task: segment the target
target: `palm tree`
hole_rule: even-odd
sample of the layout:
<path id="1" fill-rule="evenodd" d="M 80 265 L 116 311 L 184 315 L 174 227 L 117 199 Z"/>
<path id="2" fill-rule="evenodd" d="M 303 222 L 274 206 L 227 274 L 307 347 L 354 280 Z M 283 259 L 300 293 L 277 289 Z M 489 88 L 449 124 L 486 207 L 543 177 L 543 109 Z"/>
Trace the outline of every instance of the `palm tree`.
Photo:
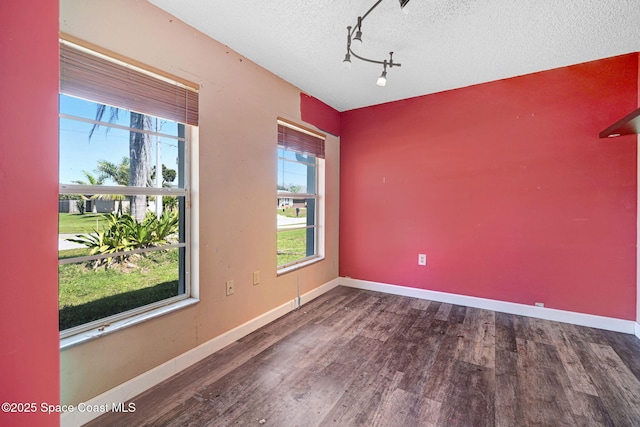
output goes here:
<path id="1" fill-rule="evenodd" d="M 129 173 L 130 166 L 128 157 L 123 157 L 120 164 L 115 164 L 106 160 L 99 160 L 96 171 L 100 173 L 100 177 L 103 181 L 108 178 L 115 182 L 117 185 L 126 186 L 129 184 Z"/>
<path id="2" fill-rule="evenodd" d="M 140 132 L 130 132 L 129 150 L 130 154 L 129 185 L 133 186 L 144 187 L 147 185 L 151 170 L 151 139 L 149 134 Z M 131 197 L 131 216 L 137 220 L 142 221 L 146 215 L 147 205 L 147 195 L 135 195 Z M 137 129 L 152 130 L 152 121 L 150 117 L 139 113 L 130 112 L 130 127 Z"/>
<path id="3" fill-rule="evenodd" d="M 86 181 L 82 180 L 76 180 L 72 181 L 72 183 L 82 185 L 101 185 L 104 181 L 104 176 L 95 177 L 94 175 L 89 172 L 85 170 L 81 171 L 85 175 Z"/>
<path id="4" fill-rule="evenodd" d="M 81 171 L 85 176 L 86 180 L 75 180 L 71 183 L 82 185 L 101 185 L 104 181 L 104 177 L 102 176 L 97 177 L 85 170 Z M 95 195 L 88 195 L 80 195 L 82 198 L 82 202 L 78 199 L 78 207 L 82 214 L 83 214 L 85 210 L 85 206 L 84 202 L 87 200 L 93 199 Z"/>
<path id="5" fill-rule="evenodd" d="M 147 133 L 131 131 L 129 143 L 129 176 L 126 184 L 120 184 L 123 185 L 145 187 L 150 173 L 151 161 L 151 139 Z M 146 214 L 146 195 L 134 195 L 130 196 L 131 204 L 131 216 L 140 221 L 143 220 Z M 152 122 L 151 117 L 138 113 L 130 112 L 130 128 L 142 130 L 152 130 Z M 95 120 L 100 122 L 108 108 L 104 105 L 98 105 Z M 118 109 L 114 107 L 109 107 L 109 123 L 115 122 L 118 118 Z M 93 126 L 89 134 L 90 139 L 99 126 L 96 122 Z M 122 178 L 118 175 L 118 179 Z"/>
<path id="6" fill-rule="evenodd" d="M 101 173 L 100 178 L 102 183 L 108 178 L 114 181 L 117 185 L 126 186 L 129 182 L 129 157 L 123 157 L 122 161 L 117 165 L 106 160 L 102 160 L 98 161 L 98 165 L 96 171 Z M 128 197 L 118 194 L 101 194 L 94 197 L 104 200 L 112 200 L 116 202 L 117 207 L 116 209 L 118 213 L 123 214 L 123 201 Z"/>

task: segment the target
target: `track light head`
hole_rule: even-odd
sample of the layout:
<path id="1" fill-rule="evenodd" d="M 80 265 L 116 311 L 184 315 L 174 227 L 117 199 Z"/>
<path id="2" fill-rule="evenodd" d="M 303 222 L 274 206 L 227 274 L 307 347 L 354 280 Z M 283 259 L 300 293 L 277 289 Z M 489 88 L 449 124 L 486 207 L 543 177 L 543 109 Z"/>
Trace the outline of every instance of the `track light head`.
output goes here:
<path id="1" fill-rule="evenodd" d="M 380 76 L 377 80 L 376 84 L 379 86 L 383 87 L 386 86 L 386 78 L 387 72 L 386 70 L 387 66 L 387 62 L 385 59 L 384 63 L 384 67 L 383 71 Z"/>
<path id="2" fill-rule="evenodd" d="M 357 30 L 354 38 L 352 39 L 357 41 L 362 42 L 362 38 L 361 40 L 362 34 L 361 27 L 363 18 L 362 17 L 358 17 L 357 25 L 356 26 Z"/>
<path id="3" fill-rule="evenodd" d="M 347 53 L 343 61 L 343 67 L 349 70 L 350 70 L 352 65 L 350 53 Z"/>

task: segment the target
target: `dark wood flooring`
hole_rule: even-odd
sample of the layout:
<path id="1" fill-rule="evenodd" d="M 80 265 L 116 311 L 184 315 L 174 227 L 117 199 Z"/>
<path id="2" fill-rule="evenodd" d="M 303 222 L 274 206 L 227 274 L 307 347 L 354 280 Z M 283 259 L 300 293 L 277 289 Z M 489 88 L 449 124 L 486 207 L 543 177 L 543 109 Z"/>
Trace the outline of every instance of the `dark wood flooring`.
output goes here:
<path id="1" fill-rule="evenodd" d="M 133 399 L 136 405 L 136 413 L 109 413 L 93 421 L 91 426 L 230 426 L 234 425 L 297 426 L 554 426 L 640 426 L 640 341 L 635 336 L 477 309 L 342 287 L 338 287 L 297 310 L 253 333 Z"/>

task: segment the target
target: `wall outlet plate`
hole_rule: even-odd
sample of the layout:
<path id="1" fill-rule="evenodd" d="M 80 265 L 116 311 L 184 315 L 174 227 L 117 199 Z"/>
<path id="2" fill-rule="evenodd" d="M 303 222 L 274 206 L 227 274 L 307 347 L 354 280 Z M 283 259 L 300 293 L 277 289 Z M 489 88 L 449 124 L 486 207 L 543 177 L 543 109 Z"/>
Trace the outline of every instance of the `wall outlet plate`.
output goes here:
<path id="1" fill-rule="evenodd" d="M 257 270 L 253 272 L 253 285 L 258 285 L 260 282 L 260 271 L 257 271 Z"/>
<path id="2" fill-rule="evenodd" d="M 427 265 L 427 258 L 426 254 L 419 254 L 418 257 L 418 265 L 425 266 Z"/>
<path id="3" fill-rule="evenodd" d="M 234 284 L 233 280 L 230 280 L 226 282 L 226 295 L 228 296 L 233 294 L 234 292 Z"/>

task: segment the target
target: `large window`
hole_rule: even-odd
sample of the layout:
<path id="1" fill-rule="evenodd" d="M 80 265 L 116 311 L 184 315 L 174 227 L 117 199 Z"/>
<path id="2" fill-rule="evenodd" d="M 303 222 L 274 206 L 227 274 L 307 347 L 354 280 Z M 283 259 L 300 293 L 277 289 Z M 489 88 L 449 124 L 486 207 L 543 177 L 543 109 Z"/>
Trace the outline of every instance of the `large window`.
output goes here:
<path id="1" fill-rule="evenodd" d="M 190 161 L 189 135 L 197 121 L 197 92 L 192 88 L 66 42 L 61 42 L 61 92 L 59 100 L 59 320 L 60 336 L 65 337 L 85 330 L 107 328 L 114 322 L 183 300 L 190 296 Z"/>
<path id="2" fill-rule="evenodd" d="M 276 216 L 277 220 L 277 265 L 281 272 L 320 258 L 323 252 L 320 222 L 323 212 L 321 194 L 323 185 L 324 137 L 283 121 L 278 121 L 278 167 Z"/>

